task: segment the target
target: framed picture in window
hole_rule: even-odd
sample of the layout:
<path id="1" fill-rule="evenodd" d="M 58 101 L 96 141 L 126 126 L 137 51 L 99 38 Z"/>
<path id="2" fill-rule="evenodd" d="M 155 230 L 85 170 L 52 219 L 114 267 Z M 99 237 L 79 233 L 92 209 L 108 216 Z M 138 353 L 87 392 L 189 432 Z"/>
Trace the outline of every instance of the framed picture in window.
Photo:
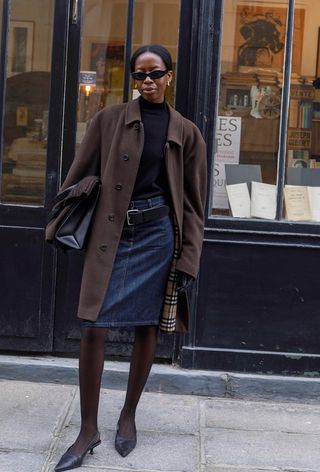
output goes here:
<path id="1" fill-rule="evenodd" d="M 10 22 L 9 31 L 9 47 L 7 76 L 9 76 L 32 71 L 33 50 L 34 32 L 34 21 L 20 21 L 16 20 Z"/>
<path id="2" fill-rule="evenodd" d="M 270 5 L 266 6 L 262 5 L 257 6 L 249 5 L 238 5 L 236 13 L 235 40 L 234 59 L 235 69 L 243 72 L 248 68 L 255 68 L 266 69 L 281 72 L 283 71 L 285 44 L 285 40 L 287 21 L 287 8 L 274 5 Z M 300 74 L 301 70 L 303 37 L 304 29 L 305 9 L 301 8 L 295 8 L 295 17 L 293 43 L 292 72 Z"/>

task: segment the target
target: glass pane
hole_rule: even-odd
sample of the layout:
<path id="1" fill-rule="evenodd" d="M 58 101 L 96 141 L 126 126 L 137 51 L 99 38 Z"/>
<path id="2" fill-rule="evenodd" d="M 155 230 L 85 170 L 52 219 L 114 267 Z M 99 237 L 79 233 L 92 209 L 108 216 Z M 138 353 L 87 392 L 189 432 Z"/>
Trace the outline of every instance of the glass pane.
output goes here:
<path id="1" fill-rule="evenodd" d="M 284 218 L 296 221 L 320 221 L 320 76 L 320 36 L 319 32 L 320 18 L 320 12 L 317 0 L 297 1 L 295 9 L 295 22 L 290 97 L 287 149 L 287 163 L 286 184 L 284 192 L 285 196 L 285 205 Z"/>
<path id="2" fill-rule="evenodd" d="M 180 0 L 175 0 L 171 1 L 165 0 L 152 1 L 148 0 L 136 1 L 135 6 L 134 24 L 133 45 L 133 52 L 142 45 L 151 43 L 160 44 L 168 49 L 172 55 L 174 74 L 170 87 L 167 87 L 167 94 L 166 98 L 172 106 L 173 105 L 175 96 L 175 74 L 177 58 L 178 36 L 180 8 Z M 133 97 L 136 92 L 133 87 L 134 85 L 132 81 L 132 86 L 131 93 Z"/>
<path id="3" fill-rule="evenodd" d="M 33 0 L 31 9 L 29 0 L 12 0 L 7 58 L 7 70 L 4 123 L 4 144 L 2 166 L 1 203 L 34 204 L 42 204 L 44 199 L 44 192 L 47 146 L 48 118 L 53 16 L 53 0 Z"/>
<path id="4" fill-rule="evenodd" d="M 243 217 L 275 218 L 275 187 L 277 176 L 277 161 L 279 142 L 279 126 L 281 107 L 281 94 L 287 14 L 287 2 L 281 2 L 281 6 L 272 1 L 253 1 L 225 0 L 221 53 L 220 95 L 217 121 L 216 144 L 214 164 L 213 203 L 212 214 Z M 243 184 L 229 189 L 229 200 L 225 184 Z M 251 195 L 251 185 L 245 183 L 257 180 L 258 184 L 253 186 Z M 255 199 L 255 208 L 250 208 L 250 197 Z"/>
<path id="5" fill-rule="evenodd" d="M 122 103 L 123 99 L 124 69 L 124 56 L 127 14 L 127 2 L 116 2 L 112 0 L 86 0 L 84 9 L 81 57 L 81 67 L 79 83 L 80 89 L 78 107 L 77 140 L 77 148 L 81 142 L 89 121 L 96 112 L 105 107 L 113 104 Z"/>

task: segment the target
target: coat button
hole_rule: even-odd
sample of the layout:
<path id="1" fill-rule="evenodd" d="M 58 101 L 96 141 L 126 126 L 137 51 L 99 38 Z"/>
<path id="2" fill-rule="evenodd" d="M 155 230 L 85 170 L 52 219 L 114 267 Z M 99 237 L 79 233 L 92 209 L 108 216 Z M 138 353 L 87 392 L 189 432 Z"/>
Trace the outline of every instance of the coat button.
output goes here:
<path id="1" fill-rule="evenodd" d="M 98 248 L 103 252 L 106 252 L 107 248 L 107 245 L 103 245 Z"/>
<path id="2" fill-rule="evenodd" d="M 124 161 L 128 161 L 129 159 L 129 158 L 128 154 L 124 154 L 122 157 L 122 158 Z"/>
<path id="3" fill-rule="evenodd" d="M 116 184 L 115 189 L 119 191 L 122 190 L 123 186 L 120 184 Z"/>
<path id="4" fill-rule="evenodd" d="M 135 122 L 133 126 L 133 127 L 135 130 L 139 130 L 140 128 L 140 123 L 139 122 Z"/>
<path id="5" fill-rule="evenodd" d="M 110 214 L 109 216 L 108 214 L 108 219 L 110 222 L 114 222 L 115 216 L 114 214 Z"/>

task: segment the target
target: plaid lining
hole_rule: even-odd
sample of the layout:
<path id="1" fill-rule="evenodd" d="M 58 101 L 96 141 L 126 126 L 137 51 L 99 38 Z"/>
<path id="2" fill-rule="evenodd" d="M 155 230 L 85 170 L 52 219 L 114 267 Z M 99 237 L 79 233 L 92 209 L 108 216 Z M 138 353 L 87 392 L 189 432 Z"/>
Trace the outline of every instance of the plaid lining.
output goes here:
<path id="1" fill-rule="evenodd" d="M 163 310 L 160 319 L 159 327 L 162 332 L 167 333 L 175 333 L 178 298 L 178 295 L 176 290 L 177 284 L 177 280 L 178 274 L 176 270 L 176 265 L 179 258 L 179 229 L 175 219 L 174 221 L 174 228 L 175 238 L 173 258 L 168 279 L 164 303 Z"/>

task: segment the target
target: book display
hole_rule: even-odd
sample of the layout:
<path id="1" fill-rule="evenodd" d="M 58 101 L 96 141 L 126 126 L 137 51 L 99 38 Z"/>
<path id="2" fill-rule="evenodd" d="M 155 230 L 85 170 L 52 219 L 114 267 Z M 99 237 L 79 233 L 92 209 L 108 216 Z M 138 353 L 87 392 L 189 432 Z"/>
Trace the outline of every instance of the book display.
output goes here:
<path id="1" fill-rule="evenodd" d="M 251 191 L 251 195 L 250 197 L 248 186 L 246 183 L 235 184 L 227 185 L 226 187 L 230 206 L 233 217 L 244 218 L 260 218 L 274 220 L 276 213 L 276 185 L 264 184 L 260 182 L 255 182 L 250 182 Z"/>
<path id="2" fill-rule="evenodd" d="M 233 217 L 240 218 L 260 218 L 272 220 L 276 219 L 276 185 L 268 184 L 258 181 L 252 180 L 252 176 L 261 176 L 261 169 L 256 169 L 260 166 L 232 165 L 226 166 L 226 189 L 230 210 Z M 288 168 L 287 180 L 293 183 L 285 185 L 284 193 L 285 219 L 292 221 L 310 222 L 320 222 L 320 169 Z"/>
<path id="3" fill-rule="evenodd" d="M 313 111 L 314 89 L 312 85 L 304 85 L 292 84 L 290 92 L 290 108 L 289 112 L 287 158 L 288 156 L 287 165 L 289 167 L 314 167 L 314 160 L 311 160 L 312 146 Z"/>
<path id="4" fill-rule="evenodd" d="M 294 186 L 286 185 L 284 189 L 286 215 L 288 220 L 295 221 L 309 221 L 320 222 L 320 187 Z"/>

